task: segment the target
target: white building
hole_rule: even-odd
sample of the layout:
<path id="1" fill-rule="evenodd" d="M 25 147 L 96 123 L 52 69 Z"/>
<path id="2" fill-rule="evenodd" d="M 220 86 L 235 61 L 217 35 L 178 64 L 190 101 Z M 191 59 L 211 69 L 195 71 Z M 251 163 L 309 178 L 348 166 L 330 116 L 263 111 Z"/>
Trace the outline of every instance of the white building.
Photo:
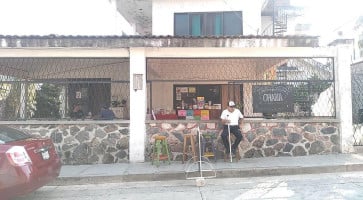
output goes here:
<path id="1" fill-rule="evenodd" d="M 86 96 L 85 102 L 90 107 L 100 106 L 101 101 L 126 95 L 130 112 L 128 118 L 109 121 L 95 120 L 75 121 L 66 119 L 39 121 L 27 118 L 25 111 L 21 123 L 12 120 L 1 122 L 26 129 L 47 130 L 47 126 L 52 125 L 44 135 L 57 139 L 56 145 L 65 156 L 63 162 L 74 164 L 91 163 L 104 163 L 128 161 L 133 162 L 143 162 L 151 159 L 151 149 L 155 135 L 165 135 L 170 143 L 174 160 L 180 160 L 183 137 L 184 133 L 194 133 L 198 127 L 204 132 L 212 133 L 218 137 L 221 130 L 220 113 L 229 100 L 233 100 L 239 105 L 245 116 L 244 124 L 241 128 L 246 140 L 239 146 L 242 157 L 281 156 L 295 156 L 337 152 L 350 152 L 352 148 L 352 134 L 345 128 L 351 125 L 351 120 L 341 117 L 349 114 L 349 92 L 344 82 L 337 82 L 348 72 L 343 70 L 347 64 L 345 59 L 338 59 L 338 55 L 343 56 L 347 52 L 318 47 L 318 37 L 289 35 L 289 1 L 285 0 L 266 1 L 258 0 L 160 0 L 134 2 L 122 0 L 116 2 L 118 10 L 139 35 L 107 36 L 0 36 L 0 72 L 9 76 L 17 76 L 22 88 L 41 81 L 54 84 L 61 83 L 66 89 L 70 80 L 72 84 L 78 83 L 78 88 L 63 92 L 70 95 L 66 99 L 81 99 Z M 335 86 L 336 98 L 327 100 L 337 102 L 329 116 L 306 116 L 298 119 L 291 107 L 293 102 L 291 91 L 287 90 L 285 101 L 273 102 L 257 102 L 256 90 L 277 85 L 285 89 L 284 83 L 309 82 L 306 76 L 299 80 L 287 78 L 283 80 L 277 79 L 277 68 L 286 63 L 293 62 L 301 58 L 315 60 L 324 57 L 327 63 L 334 63 L 334 68 L 327 70 L 321 77 L 328 83 Z M 263 113 L 282 113 L 278 119 L 263 119 Z M 148 113 L 152 109 L 158 115 L 156 120 L 149 120 Z M 205 103 L 211 101 L 211 105 L 201 104 L 195 105 L 194 99 L 204 99 Z M 300 68 L 315 73 L 314 63 L 310 62 L 308 67 Z M 22 97 L 16 105 L 27 105 L 24 91 Z M 257 104 L 268 111 L 255 112 Z M 100 84 L 107 85 L 101 90 L 96 90 Z M 218 151 L 222 153 L 224 148 L 219 145 Z M 91 90 L 93 95 L 91 99 L 87 97 Z M 83 91 L 84 83 L 89 88 Z"/>

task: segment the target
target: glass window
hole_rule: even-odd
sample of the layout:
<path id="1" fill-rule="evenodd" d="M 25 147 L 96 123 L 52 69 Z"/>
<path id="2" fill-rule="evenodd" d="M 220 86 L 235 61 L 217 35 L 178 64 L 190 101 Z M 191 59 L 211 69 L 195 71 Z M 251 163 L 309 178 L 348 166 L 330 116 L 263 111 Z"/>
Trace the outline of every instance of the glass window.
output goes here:
<path id="1" fill-rule="evenodd" d="M 174 22 L 174 29 L 175 35 L 179 35 L 181 36 L 185 35 L 189 35 L 189 18 L 188 14 L 184 13 L 186 14 L 175 14 Z"/>
<path id="2" fill-rule="evenodd" d="M 27 139 L 31 137 L 31 136 L 25 133 L 15 129 L 5 126 L 0 126 L 0 144 L 2 144 L 15 141 Z"/>
<path id="3" fill-rule="evenodd" d="M 202 15 L 200 14 L 192 14 L 190 15 L 191 25 L 191 35 L 194 36 L 198 36 L 202 35 Z"/>
<path id="4" fill-rule="evenodd" d="M 220 13 L 208 13 L 206 16 L 206 35 L 213 35 L 217 36 L 222 35 L 222 14 Z"/>
<path id="5" fill-rule="evenodd" d="M 216 36 L 225 35 L 242 35 L 242 11 L 238 12 L 224 12 L 202 13 L 175 13 L 174 35 L 189 35 L 193 36 L 210 35 Z"/>
<path id="6" fill-rule="evenodd" d="M 223 21 L 224 35 L 242 35 L 242 12 L 225 12 L 224 15 Z"/>

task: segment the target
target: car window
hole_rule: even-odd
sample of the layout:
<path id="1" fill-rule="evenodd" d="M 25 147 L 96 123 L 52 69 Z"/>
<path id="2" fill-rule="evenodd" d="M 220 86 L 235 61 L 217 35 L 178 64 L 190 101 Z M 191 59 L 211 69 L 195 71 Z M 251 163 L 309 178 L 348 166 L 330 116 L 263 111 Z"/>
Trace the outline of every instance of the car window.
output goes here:
<path id="1" fill-rule="evenodd" d="M 31 137 L 30 135 L 15 129 L 9 127 L 1 126 L 0 127 L 0 144 L 4 144 L 10 142 L 21 140 L 23 140 Z"/>

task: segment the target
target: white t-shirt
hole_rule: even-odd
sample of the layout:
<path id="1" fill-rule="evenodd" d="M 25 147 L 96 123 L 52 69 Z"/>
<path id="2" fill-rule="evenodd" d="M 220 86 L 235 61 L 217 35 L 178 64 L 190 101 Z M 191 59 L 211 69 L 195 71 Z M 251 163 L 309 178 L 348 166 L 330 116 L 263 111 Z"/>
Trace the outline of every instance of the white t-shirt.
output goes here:
<path id="1" fill-rule="evenodd" d="M 229 120 L 230 120 L 229 126 L 230 125 L 232 126 L 239 125 L 239 119 L 242 119 L 243 117 L 242 112 L 241 114 L 240 110 L 235 108 L 233 112 L 229 112 L 228 109 L 223 110 L 223 111 L 220 118 L 222 119 Z"/>

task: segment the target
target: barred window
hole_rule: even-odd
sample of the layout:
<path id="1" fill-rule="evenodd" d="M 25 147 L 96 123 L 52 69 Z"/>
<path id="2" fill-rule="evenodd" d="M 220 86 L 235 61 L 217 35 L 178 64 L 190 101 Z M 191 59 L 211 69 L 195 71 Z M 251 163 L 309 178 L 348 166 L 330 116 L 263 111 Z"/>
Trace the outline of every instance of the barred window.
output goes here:
<path id="1" fill-rule="evenodd" d="M 27 120 L 31 119 L 42 120 L 57 120 L 72 119 L 76 120 L 93 119 L 97 119 L 100 111 L 104 105 L 119 110 L 117 117 L 123 119 L 128 119 L 129 85 L 129 64 L 128 59 L 116 58 L 0 58 L 0 120 Z"/>

